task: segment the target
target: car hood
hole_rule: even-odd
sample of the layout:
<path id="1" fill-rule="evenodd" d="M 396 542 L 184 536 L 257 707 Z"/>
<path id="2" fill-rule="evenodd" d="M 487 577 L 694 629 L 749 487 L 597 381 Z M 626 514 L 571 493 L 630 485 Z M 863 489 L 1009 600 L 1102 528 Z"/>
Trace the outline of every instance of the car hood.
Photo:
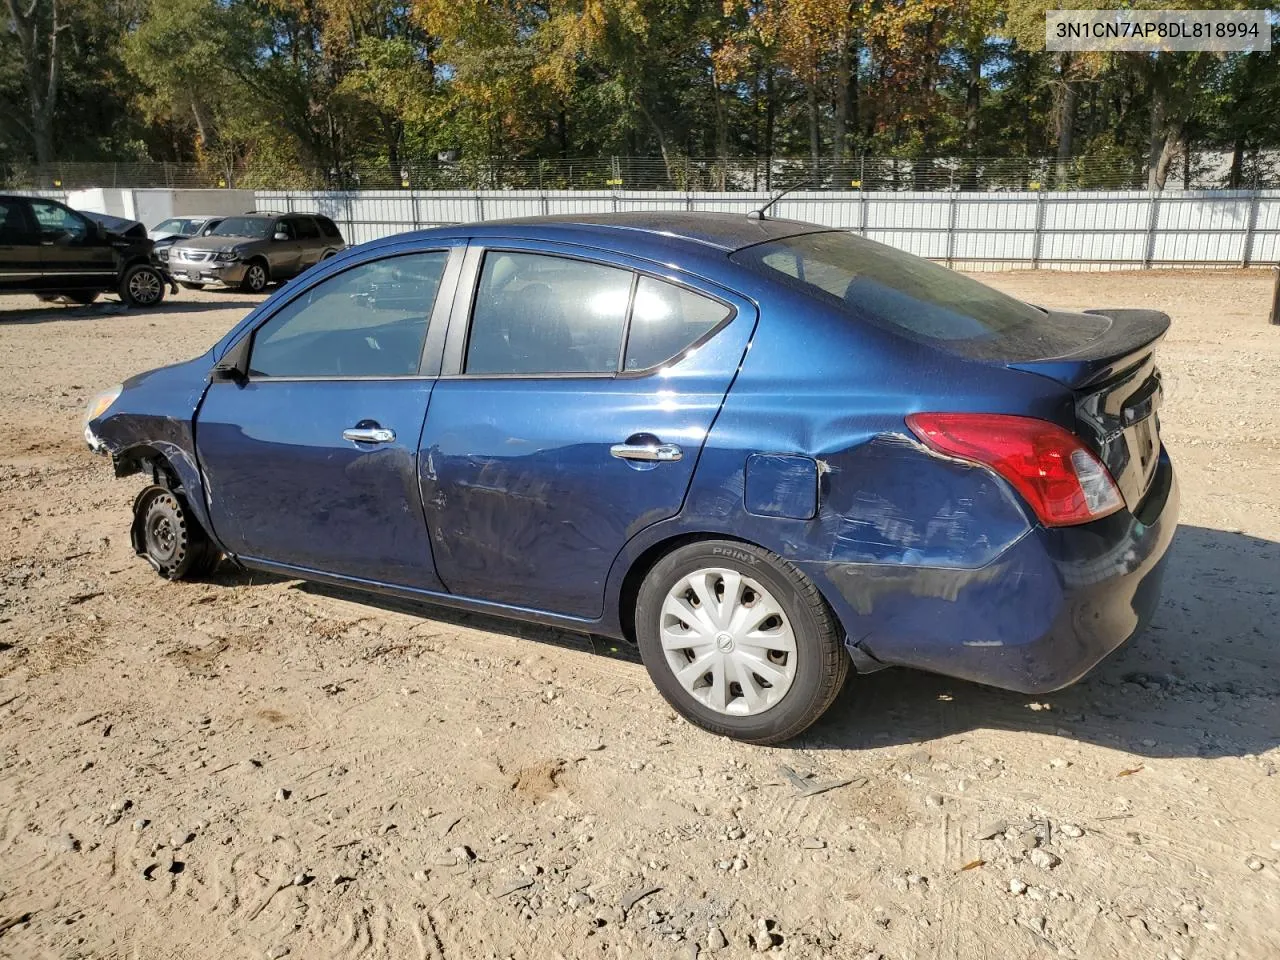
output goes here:
<path id="1" fill-rule="evenodd" d="M 257 239 L 244 237 L 226 236 L 208 236 L 197 238 L 193 238 L 179 241 L 183 249 L 221 252 L 228 251 L 261 242 Z"/>
<path id="2" fill-rule="evenodd" d="M 100 213 L 85 211 L 80 211 L 86 216 L 98 223 L 102 228 L 110 234 L 131 239 L 146 239 L 148 235 L 145 225 L 139 221 L 126 219 Z"/>

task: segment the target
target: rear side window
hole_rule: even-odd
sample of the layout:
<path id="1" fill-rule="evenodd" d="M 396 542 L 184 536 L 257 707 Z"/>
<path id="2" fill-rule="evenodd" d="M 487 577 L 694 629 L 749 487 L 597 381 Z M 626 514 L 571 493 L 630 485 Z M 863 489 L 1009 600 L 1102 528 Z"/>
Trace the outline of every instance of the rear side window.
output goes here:
<path id="1" fill-rule="evenodd" d="M 417 373 L 431 313 L 448 255 L 444 250 L 386 258 L 364 263 L 326 279 L 280 309 L 255 332 L 250 357 L 250 375 L 256 377 L 383 377 L 410 376 Z"/>
<path id="2" fill-rule="evenodd" d="M 1058 356 L 1077 349 L 1106 330 L 1106 319 L 1073 321 L 1070 327 L 1057 322 L 1043 311 L 956 272 L 885 245 L 839 231 L 806 234 L 748 247 L 733 254 L 732 259 L 884 328 L 967 357 L 1009 362 Z"/>
<path id="3" fill-rule="evenodd" d="M 313 220 L 306 217 L 300 217 L 291 221 L 293 225 L 297 239 L 303 240 L 318 239 L 320 236 L 320 232 Z"/>
<path id="4" fill-rule="evenodd" d="M 731 314 L 731 309 L 722 303 L 678 286 L 642 275 L 637 284 L 626 352 L 624 369 L 628 371 L 643 370 L 663 364 L 677 356 L 713 330 Z"/>
<path id="5" fill-rule="evenodd" d="M 315 220 L 324 236 L 328 238 L 341 240 L 341 234 L 338 228 L 331 219 L 321 216 L 317 216 Z"/>
<path id="6" fill-rule="evenodd" d="M 474 307 L 464 372 L 475 375 L 613 373 L 617 371 L 633 278 L 632 271 L 555 256 L 501 251 L 485 255 Z"/>

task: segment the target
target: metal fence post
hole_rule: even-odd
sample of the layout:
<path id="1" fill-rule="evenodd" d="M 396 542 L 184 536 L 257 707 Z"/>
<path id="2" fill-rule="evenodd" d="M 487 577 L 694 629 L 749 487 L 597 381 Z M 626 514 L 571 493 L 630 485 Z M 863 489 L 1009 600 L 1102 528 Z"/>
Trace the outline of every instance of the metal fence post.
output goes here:
<path id="1" fill-rule="evenodd" d="M 1153 190 L 1150 194 L 1150 207 L 1145 254 L 1143 264 L 1143 269 L 1150 269 L 1154 260 L 1160 201 L 1160 194 Z"/>
<path id="2" fill-rule="evenodd" d="M 868 229 L 868 204 L 866 192 L 864 188 L 860 186 L 859 191 L 860 224 L 859 231 L 861 236 L 866 237 Z"/>
<path id="3" fill-rule="evenodd" d="M 946 256 L 946 263 L 948 267 L 953 266 L 958 202 L 956 193 L 952 191 L 949 202 L 949 220 L 947 233 Z"/>
<path id="4" fill-rule="evenodd" d="M 1241 267 L 1248 268 L 1251 264 L 1260 199 L 1259 191 L 1255 190 L 1252 195 L 1249 212 L 1247 219 L 1247 229 L 1244 241 L 1241 263 Z"/>
<path id="5" fill-rule="evenodd" d="M 1043 246 L 1043 234 L 1046 210 L 1046 200 L 1043 192 L 1038 192 L 1036 202 L 1036 212 L 1033 238 L 1032 259 L 1032 269 L 1039 269 Z"/>

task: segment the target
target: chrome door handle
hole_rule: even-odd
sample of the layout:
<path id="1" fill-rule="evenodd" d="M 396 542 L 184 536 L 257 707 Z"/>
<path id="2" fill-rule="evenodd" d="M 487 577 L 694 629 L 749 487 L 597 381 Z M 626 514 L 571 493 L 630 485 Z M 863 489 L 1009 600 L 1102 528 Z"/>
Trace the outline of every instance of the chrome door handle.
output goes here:
<path id="1" fill-rule="evenodd" d="M 626 460 L 657 462 L 673 462 L 680 461 L 683 456 L 683 451 L 678 445 L 667 443 L 619 443 L 611 446 L 610 452 L 613 457 Z"/>
<path id="2" fill-rule="evenodd" d="M 346 429 L 342 433 L 342 439 L 359 443 L 389 443 L 394 441 L 396 437 L 394 430 L 379 427 L 375 428 L 369 427 L 355 427 Z"/>

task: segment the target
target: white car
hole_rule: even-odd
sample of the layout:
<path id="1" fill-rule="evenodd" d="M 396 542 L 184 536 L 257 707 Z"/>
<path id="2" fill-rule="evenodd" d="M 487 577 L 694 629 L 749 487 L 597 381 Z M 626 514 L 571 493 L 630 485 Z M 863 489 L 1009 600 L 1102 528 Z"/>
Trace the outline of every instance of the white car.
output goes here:
<path id="1" fill-rule="evenodd" d="M 148 231 L 148 237 L 154 241 L 176 240 L 199 236 L 210 230 L 223 219 L 224 215 L 190 215 L 166 219 Z"/>

